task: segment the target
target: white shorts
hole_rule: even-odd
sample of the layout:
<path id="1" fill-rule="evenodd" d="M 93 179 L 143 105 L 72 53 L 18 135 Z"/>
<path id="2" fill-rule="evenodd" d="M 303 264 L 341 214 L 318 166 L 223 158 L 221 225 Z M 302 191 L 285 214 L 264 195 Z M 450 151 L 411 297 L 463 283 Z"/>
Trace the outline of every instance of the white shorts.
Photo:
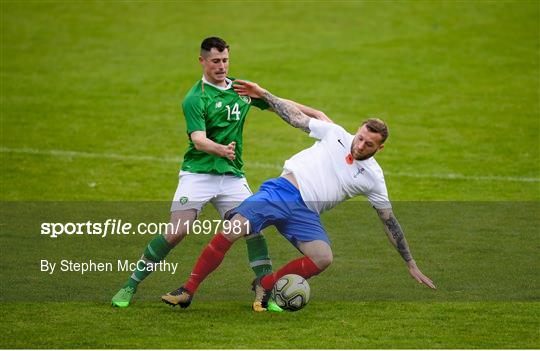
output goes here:
<path id="1" fill-rule="evenodd" d="M 198 214 L 207 203 L 211 202 L 223 219 L 225 214 L 232 209 L 236 208 L 239 204 L 252 194 L 246 179 L 230 175 L 201 174 L 181 171 L 178 186 L 171 205 L 171 211 L 195 209 Z"/>

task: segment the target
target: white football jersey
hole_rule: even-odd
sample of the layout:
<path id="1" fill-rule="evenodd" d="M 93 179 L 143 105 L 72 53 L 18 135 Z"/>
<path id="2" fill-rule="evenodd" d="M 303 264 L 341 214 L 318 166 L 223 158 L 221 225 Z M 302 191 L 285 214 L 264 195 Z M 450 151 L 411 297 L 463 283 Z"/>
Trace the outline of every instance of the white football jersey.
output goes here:
<path id="1" fill-rule="evenodd" d="M 352 159 L 350 155 L 351 147 L 354 137 L 338 125 L 317 120 L 312 118 L 309 125 L 311 131 L 309 135 L 318 140 L 313 146 L 298 153 L 285 162 L 283 174 L 293 172 L 297 181 L 302 198 L 308 207 L 317 213 L 321 213 L 334 207 L 347 199 L 361 194 L 366 195 L 372 206 L 378 209 L 391 208 L 384 177 L 382 169 L 373 157 L 360 161 Z"/>

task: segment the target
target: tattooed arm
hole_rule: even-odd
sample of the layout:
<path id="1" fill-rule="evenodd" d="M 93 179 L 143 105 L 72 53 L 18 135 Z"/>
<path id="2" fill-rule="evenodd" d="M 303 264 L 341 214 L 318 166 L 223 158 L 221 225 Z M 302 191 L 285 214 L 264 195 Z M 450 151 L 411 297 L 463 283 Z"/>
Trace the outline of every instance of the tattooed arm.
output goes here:
<path id="1" fill-rule="evenodd" d="M 399 253 L 406 263 L 411 276 L 420 283 L 424 284 L 433 289 L 436 289 L 436 287 L 430 278 L 429 278 L 422 273 L 417 266 L 412 256 L 407 242 L 398 221 L 393 213 L 392 209 L 376 209 L 379 217 L 383 223 L 385 231 L 389 240 Z"/>
<path id="2" fill-rule="evenodd" d="M 292 103 L 276 97 L 266 90 L 262 94 L 261 98 L 266 101 L 275 112 L 286 122 L 294 127 L 301 129 L 310 133 L 309 126 L 310 117 L 303 113 Z"/>
<path id="3" fill-rule="evenodd" d="M 262 88 L 255 83 L 240 80 L 236 80 L 233 86 L 235 91 L 240 95 L 247 95 L 254 98 L 262 99 L 268 103 L 272 109 L 277 114 L 286 122 L 294 127 L 301 129 L 310 133 L 309 126 L 310 117 L 303 113 L 298 108 L 293 102 L 276 97 L 266 90 Z"/>
<path id="4" fill-rule="evenodd" d="M 293 104 L 302 112 L 311 118 L 313 118 L 330 123 L 334 123 L 325 113 L 321 111 L 316 109 L 299 103 L 292 100 L 280 98 L 280 99 Z M 273 111 L 273 109 L 269 107 L 269 110 Z"/>
<path id="5" fill-rule="evenodd" d="M 389 240 L 399 253 L 403 259 L 407 262 L 411 261 L 413 259 L 409 248 L 403 232 L 396 218 L 391 209 L 377 209 L 377 212 L 384 226 L 384 229 L 387 235 Z"/>

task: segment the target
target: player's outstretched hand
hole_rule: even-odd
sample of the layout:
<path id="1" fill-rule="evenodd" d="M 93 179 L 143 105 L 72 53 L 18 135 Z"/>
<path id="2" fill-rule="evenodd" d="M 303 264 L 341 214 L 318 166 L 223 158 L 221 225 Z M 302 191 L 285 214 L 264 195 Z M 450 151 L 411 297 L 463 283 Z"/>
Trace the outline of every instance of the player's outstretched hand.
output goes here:
<path id="1" fill-rule="evenodd" d="M 417 268 L 416 261 L 412 260 L 408 262 L 407 263 L 408 269 L 410 274 L 416 281 L 429 287 L 432 289 L 436 289 L 436 287 L 432 280 L 422 273 L 418 267 Z"/>
<path id="2" fill-rule="evenodd" d="M 235 150 L 236 142 L 234 141 L 225 146 L 224 147 L 223 155 L 221 156 L 225 157 L 230 160 L 234 160 L 235 158 Z"/>
<path id="3" fill-rule="evenodd" d="M 236 92 L 240 95 L 245 96 L 249 96 L 253 98 L 261 98 L 265 89 L 262 88 L 257 84 L 253 82 L 249 82 L 241 80 L 236 80 L 234 81 L 233 82 L 233 87 Z"/>

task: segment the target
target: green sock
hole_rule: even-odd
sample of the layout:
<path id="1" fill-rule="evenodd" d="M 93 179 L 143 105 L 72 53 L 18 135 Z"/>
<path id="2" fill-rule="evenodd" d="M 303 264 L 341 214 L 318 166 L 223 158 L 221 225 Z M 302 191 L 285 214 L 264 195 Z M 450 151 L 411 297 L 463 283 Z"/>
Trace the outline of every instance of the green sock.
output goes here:
<path id="1" fill-rule="evenodd" d="M 272 263 L 269 257 L 267 242 L 265 237 L 261 234 L 260 233 L 249 235 L 246 239 L 248 254 L 250 265 L 256 276 L 259 277 L 268 274 L 272 272 Z"/>
<path id="2" fill-rule="evenodd" d="M 147 269 L 146 263 L 153 263 L 157 263 L 164 259 L 166 256 L 174 246 L 168 243 L 162 235 L 160 235 L 151 240 L 147 246 L 140 260 L 145 262 L 146 264 L 144 265 L 142 263 L 138 263 L 136 268 L 127 282 L 124 287 L 131 287 L 136 289 L 139 283 L 147 277 L 152 271 Z"/>

